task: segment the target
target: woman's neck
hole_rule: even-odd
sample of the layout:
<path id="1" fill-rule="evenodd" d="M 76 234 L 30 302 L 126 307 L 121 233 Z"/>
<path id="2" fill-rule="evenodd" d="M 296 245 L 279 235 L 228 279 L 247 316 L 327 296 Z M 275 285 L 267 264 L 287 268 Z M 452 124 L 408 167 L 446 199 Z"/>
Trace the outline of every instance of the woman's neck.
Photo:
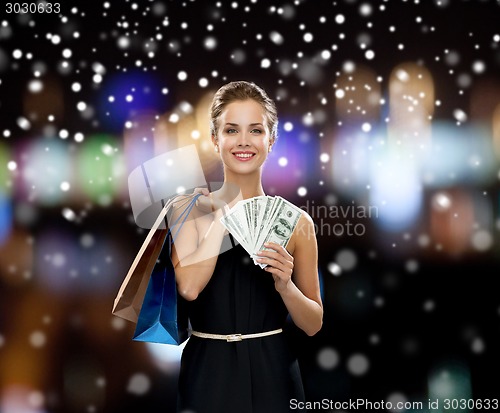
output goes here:
<path id="1" fill-rule="evenodd" d="M 234 188 L 238 188 L 244 200 L 252 197 L 265 195 L 262 185 L 261 179 L 261 175 L 260 170 L 249 174 L 242 175 L 238 174 L 234 174 L 229 171 L 225 172 L 224 180 L 224 184 L 221 188 L 221 194 L 224 194 L 226 192 L 234 192 Z M 227 191 L 228 187 L 232 190 Z"/>

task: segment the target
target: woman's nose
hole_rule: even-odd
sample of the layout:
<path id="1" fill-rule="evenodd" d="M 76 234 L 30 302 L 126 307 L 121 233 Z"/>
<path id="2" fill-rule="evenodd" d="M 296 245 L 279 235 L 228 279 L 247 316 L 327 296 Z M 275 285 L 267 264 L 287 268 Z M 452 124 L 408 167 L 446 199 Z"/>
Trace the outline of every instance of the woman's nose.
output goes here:
<path id="1" fill-rule="evenodd" d="M 238 146 L 248 146 L 249 144 L 249 140 L 247 134 L 247 132 L 241 132 L 238 137 L 238 143 L 237 141 Z"/>

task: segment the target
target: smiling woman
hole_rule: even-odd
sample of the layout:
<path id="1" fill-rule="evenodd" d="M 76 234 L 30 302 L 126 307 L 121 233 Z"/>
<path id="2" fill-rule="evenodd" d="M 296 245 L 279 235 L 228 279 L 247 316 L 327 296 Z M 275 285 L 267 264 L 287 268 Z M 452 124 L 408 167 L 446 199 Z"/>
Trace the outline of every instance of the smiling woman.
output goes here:
<path id="1" fill-rule="evenodd" d="M 271 147 L 274 142 L 274 137 L 270 135 L 265 119 L 261 105 L 253 100 L 247 100 L 243 101 L 236 101 L 228 105 L 226 110 L 221 113 L 220 120 L 222 127 L 218 135 L 212 137 L 215 146 L 215 150 L 219 152 L 224 165 L 225 179 L 231 181 L 237 179 L 237 175 L 247 172 L 252 172 L 255 174 L 263 164 Z M 241 162 L 248 164 L 242 169 Z"/>
<path id="2" fill-rule="evenodd" d="M 275 141 L 278 121 L 275 104 L 261 88 L 252 83 L 240 81 L 230 83 L 220 88 L 214 97 L 211 108 L 211 140 L 223 164 L 224 182 L 221 188 L 211 193 L 204 189 L 198 189 L 203 195 L 180 231 L 173 246 L 172 256 L 179 293 L 185 299 L 193 332 L 183 352 L 179 380 L 178 411 L 220 413 L 237 411 L 248 413 L 277 413 L 290 411 L 290 399 L 305 400 L 298 362 L 282 332 L 288 315 L 298 327 L 308 335 L 315 335 L 321 327 L 323 312 L 318 279 L 317 246 L 312 220 L 302 209 L 295 229 L 285 247 L 276 243 L 264 244 L 266 249 L 257 253 L 257 263 L 266 265 L 252 265 L 246 251 L 225 229 L 220 220 L 226 210 L 238 201 L 265 196 L 261 179 L 264 164 Z M 179 212 L 173 211 L 172 221 Z M 229 249 L 222 246 L 233 245 Z"/>
<path id="3" fill-rule="evenodd" d="M 246 170 L 254 172 L 253 181 L 260 184 L 260 178 L 261 168 L 276 139 L 278 122 L 276 106 L 263 90 L 256 85 L 245 82 L 232 82 L 222 87 L 214 97 L 210 113 L 211 119 L 211 134 L 216 152 L 220 152 L 221 158 L 224 165 L 225 180 L 232 182 L 237 178 L 238 171 L 232 168 L 239 164 L 232 161 L 249 162 Z"/>

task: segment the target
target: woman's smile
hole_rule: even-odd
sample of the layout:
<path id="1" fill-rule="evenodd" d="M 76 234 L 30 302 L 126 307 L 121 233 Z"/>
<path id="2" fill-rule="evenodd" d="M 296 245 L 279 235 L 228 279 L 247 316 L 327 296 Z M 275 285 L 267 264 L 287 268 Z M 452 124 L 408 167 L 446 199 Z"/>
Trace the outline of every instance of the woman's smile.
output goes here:
<path id="1" fill-rule="evenodd" d="M 255 153 L 250 151 L 234 151 L 233 154 L 237 160 L 243 162 L 247 162 L 251 160 L 255 155 Z"/>

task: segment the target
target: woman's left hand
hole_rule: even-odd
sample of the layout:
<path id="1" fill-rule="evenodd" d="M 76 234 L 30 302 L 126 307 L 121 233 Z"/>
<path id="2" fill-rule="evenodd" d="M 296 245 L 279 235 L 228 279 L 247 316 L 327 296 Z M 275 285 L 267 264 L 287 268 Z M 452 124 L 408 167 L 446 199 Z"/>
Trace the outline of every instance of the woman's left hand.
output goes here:
<path id="1" fill-rule="evenodd" d="M 278 292 L 282 292 L 287 288 L 292 276 L 294 265 L 293 263 L 294 259 L 292 255 L 282 246 L 276 243 L 270 242 L 272 243 L 265 243 L 264 246 L 269 249 L 259 251 L 256 255 L 258 256 L 257 262 L 268 265 L 263 269 L 272 274 L 275 283 L 275 287 Z"/>

